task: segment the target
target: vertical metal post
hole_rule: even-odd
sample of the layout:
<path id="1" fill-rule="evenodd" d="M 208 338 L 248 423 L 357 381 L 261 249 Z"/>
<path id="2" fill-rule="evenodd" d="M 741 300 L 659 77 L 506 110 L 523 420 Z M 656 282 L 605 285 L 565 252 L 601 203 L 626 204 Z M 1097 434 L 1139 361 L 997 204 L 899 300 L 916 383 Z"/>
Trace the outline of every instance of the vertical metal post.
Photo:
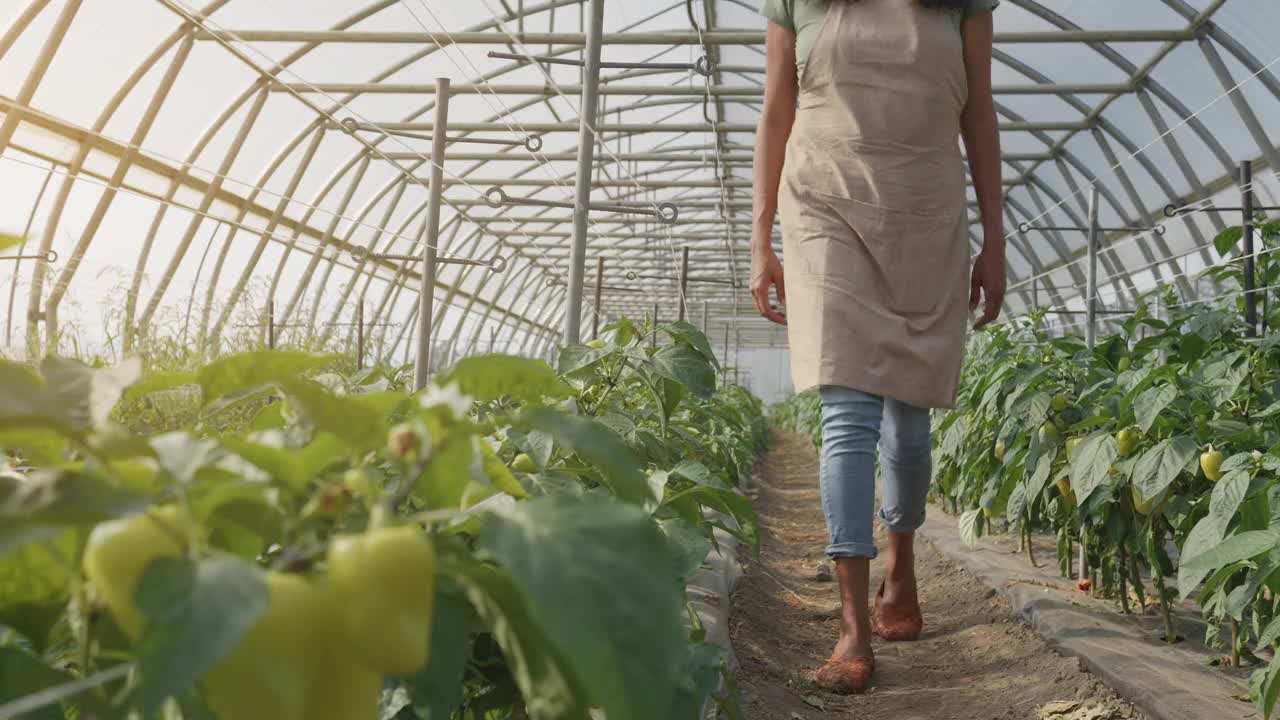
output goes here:
<path id="1" fill-rule="evenodd" d="M 274 300 L 268 300 L 267 313 L 268 348 L 274 350 L 276 346 L 275 317 L 275 311 Z"/>
<path id="2" fill-rule="evenodd" d="M 578 164 L 576 174 L 573 239 L 567 291 L 567 309 L 564 320 L 564 345 L 577 344 L 581 339 L 580 326 L 584 279 L 588 223 L 588 208 L 590 200 L 595 148 L 595 128 L 598 100 L 604 8 L 605 0 L 591 0 L 590 26 L 586 34 L 585 60 L 580 105 L 580 121 L 578 145 Z"/>
<path id="3" fill-rule="evenodd" d="M 1252 191 L 1253 177 L 1252 162 L 1247 160 L 1240 164 L 1240 179 L 1242 195 L 1242 235 L 1244 251 L 1244 291 L 1246 335 L 1254 338 L 1257 334 L 1257 298 L 1255 292 L 1255 252 L 1252 223 L 1254 212 L 1254 195 Z"/>
<path id="4" fill-rule="evenodd" d="M 687 295 L 689 263 L 689 247 L 682 247 L 680 273 L 678 321 L 685 322 L 687 311 Z"/>
<path id="5" fill-rule="evenodd" d="M 364 364 L 365 346 L 365 325 L 364 321 L 365 315 L 364 303 L 362 302 L 357 305 L 357 351 L 356 366 L 357 370 L 363 369 Z"/>
<path id="6" fill-rule="evenodd" d="M 443 184 L 443 164 L 445 160 L 450 84 L 449 78 L 437 78 L 434 130 L 432 134 L 431 165 L 427 221 L 425 231 L 417 323 L 417 352 L 414 377 L 414 388 L 415 392 L 425 387 L 430 373 L 433 302 L 436 271 L 437 245 L 440 233 L 440 214 Z"/>
<path id="7" fill-rule="evenodd" d="M 657 330 L 659 323 L 659 304 L 655 302 L 653 308 L 652 323 L 653 327 L 653 331 L 651 335 L 651 346 L 656 347 L 658 343 L 658 334 Z"/>
<path id="8" fill-rule="evenodd" d="M 1100 189 L 1096 182 L 1091 188 L 1088 211 L 1089 215 L 1087 236 L 1088 246 L 1087 251 L 1088 265 L 1087 270 L 1086 337 L 1087 347 L 1091 350 L 1095 347 L 1096 333 L 1097 291 L 1097 255 L 1099 240 L 1099 224 L 1098 220 L 1100 201 Z"/>
<path id="9" fill-rule="evenodd" d="M 708 332 L 709 300 L 702 300 L 702 307 L 701 330 L 705 336 Z"/>
<path id="10" fill-rule="evenodd" d="M 1100 189 L 1096 179 L 1090 193 L 1088 212 L 1087 252 L 1088 262 L 1087 273 L 1086 336 L 1087 346 L 1091 351 L 1095 348 L 1096 334 L 1097 258 L 1099 227 Z M 1088 533 L 1083 519 L 1080 525 L 1080 550 L 1079 563 L 1081 580 L 1088 575 L 1088 562 L 1087 553 Z"/>
<path id="11" fill-rule="evenodd" d="M 722 367 L 722 373 L 726 380 L 729 364 L 730 366 L 730 326 L 727 321 L 724 326 L 723 354 Z"/>
<path id="12" fill-rule="evenodd" d="M 1032 280 L 1033 306 L 1037 311 L 1040 307 L 1039 292 L 1039 277 Z"/>
<path id="13" fill-rule="evenodd" d="M 740 377 L 741 339 L 740 329 L 735 320 L 734 327 L 734 354 L 733 361 L 734 371 L 734 381 L 735 385 L 739 383 Z"/>
<path id="14" fill-rule="evenodd" d="M 599 331 L 602 309 L 602 295 L 604 279 L 604 260 L 603 256 L 597 257 L 596 278 L 596 282 L 594 292 L 594 305 L 592 335 L 592 339 L 597 339 L 599 336 Z"/>

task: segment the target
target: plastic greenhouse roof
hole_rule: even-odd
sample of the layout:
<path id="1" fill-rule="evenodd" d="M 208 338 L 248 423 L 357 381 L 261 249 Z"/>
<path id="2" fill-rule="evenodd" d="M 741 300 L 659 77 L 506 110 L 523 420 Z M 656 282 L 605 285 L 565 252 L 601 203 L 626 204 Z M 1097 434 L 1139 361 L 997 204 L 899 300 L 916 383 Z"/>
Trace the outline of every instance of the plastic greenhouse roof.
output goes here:
<path id="1" fill-rule="evenodd" d="M 28 237 L 18 259 L 0 259 L 0 294 L 8 351 L 30 354 L 71 335 L 111 347 L 147 333 L 199 339 L 265 331 L 261 322 L 269 302 L 276 326 L 333 342 L 351 338 L 357 312 L 376 336 L 375 353 L 386 359 L 408 352 L 417 305 L 418 256 L 424 240 L 437 77 L 451 79 L 439 256 L 480 262 L 439 267 L 433 333 L 446 357 L 489 350 L 544 354 L 560 340 L 573 224 L 571 207 L 491 206 L 484 193 L 496 185 L 511 198 L 573 203 L 581 67 L 491 57 L 490 52 L 582 58 L 588 4 L 571 0 L 119 0 L 0 0 L 0 230 Z M 1049 305 L 1067 311 L 1083 308 L 1085 233 L 1066 229 L 1087 223 L 1090 185 L 1100 188 L 1099 223 L 1105 228 L 1098 278 L 1104 303 L 1119 309 L 1144 290 L 1170 284 L 1188 301 L 1206 291 L 1194 274 L 1223 260 L 1211 246 L 1216 233 L 1240 219 L 1228 213 L 1166 216 L 1165 206 L 1239 205 L 1238 163 L 1253 160 L 1258 203 L 1278 206 L 1280 158 L 1280 3 L 1273 0 L 1005 0 L 996 13 L 996 99 L 1002 122 L 1010 274 L 1009 314 Z M 713 72 L 660 68 L 603 70 L 592 202 L 629 205 L 590 214 L 584 323 L 653 311 L 670 320 L 679 307 L 681 248 L 690 248 L 689 311 L 735 328 L 749 347 L 777 344 L 782 331 L 757 318 L 748 293 L 751 157 L 762 79 L 764 22 L 752 0 L 709 0 L 645 3 L 605 0 L 604 62 L 692 65 L 705 55 Z M 680 219 L 668 226 L 650 215 L 661 202 L 677 206 Z M 600 258 L 604 280 L 598 307 L 592 287 Z"/>

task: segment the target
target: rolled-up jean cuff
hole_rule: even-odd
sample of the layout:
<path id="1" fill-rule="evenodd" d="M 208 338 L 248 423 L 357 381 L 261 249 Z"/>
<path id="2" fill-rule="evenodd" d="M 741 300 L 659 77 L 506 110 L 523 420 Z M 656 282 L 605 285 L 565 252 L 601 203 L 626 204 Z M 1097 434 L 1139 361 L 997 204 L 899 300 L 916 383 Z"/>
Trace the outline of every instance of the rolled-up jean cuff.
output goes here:
<path id="1" fill-rule="evenodd" d="M 921 512 L 918 522 L 913 523 L 907 522 L 893 522 L 888 518 L 883 509 L 878 512 L 878 516 L 883 526 L 889 530 L 901 534 L 913 534 L 924 524 L 926 516 L 925 512 Z"/>
<path id="2" fill-rule="evenodd" d="M 826 554 L 830 559 L 847 558 L 864 558 L 873 559 L 877 557 L 878 553 L 877 547 L 873 544 L 865 544 L 853 542 L 830 544 L 826 549 Z"/>

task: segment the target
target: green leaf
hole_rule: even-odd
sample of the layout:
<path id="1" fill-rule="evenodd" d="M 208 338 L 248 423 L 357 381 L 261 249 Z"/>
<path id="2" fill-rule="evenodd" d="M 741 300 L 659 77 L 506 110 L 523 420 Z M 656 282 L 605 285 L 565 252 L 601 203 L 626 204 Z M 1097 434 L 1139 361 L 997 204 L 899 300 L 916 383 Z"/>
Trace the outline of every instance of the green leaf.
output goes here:
<path id="1" fill-rule="evenodd" d="M 1257 647 L 1265 647 L 1275 644 L 1280 638 L 1280 617 L 1272 618 L 1272 620 L 1260 634 L 1257 643 Z"/>
<path id="2" fill-rule="evenodd" d="M 728 485 L 719 477 L 713 474 L 707 466 L 702 463 L 692 459 L 684 459 L 671 469 L 671 475 L 689 480 L 697 484 L 726 489 L 730 489 Z"/>
<path id="3" fill-rule="evenodd" d="M 602 336 L 610 332 L 614 332 L 613 344 L 624 347 L 630 344 L 635 337 L 636 331 L 635 322 L 627 318 L 623 318 L 613 323 L 612 323 L 601 330 Z"/>
<path id="4" fill-rule="evenodd" d="M 324 432 L 318 433 L 310 443 L 301 449 L 283 447 L 283 439 L 276 430 L 255 434 L 251 440 L 225 436 L 220 441 L 223 446 L 269 474 L 276 480 L 295 492 L 302 492 L 321 471 L 344 458 L 346 454 L 346 444 L 335 435 Z"/>
<path id="5" fill-rule="evenodd" d="M 1083 505 L 1096 488 L 1103 484 L 1112 466 L 1118 457 L 1119 451 L 1117 442 L 1111 434 L 1104 432 L 1097 432 L 1087 437 L 1075 448 L 1070 465 L 1070 481 L 1079 504 Z"/>
<path id="6" fill-rule="evenodd" d="M 472 467 L 476 449 L 471 434 L 466 432 L 454 432 L 435 439 L 423 474 L 416 482 L 416 492 L 432 508 L 457 508 L 461 506 L 462 497 L 468 486 L 473 480 Z"/>
<path id="7" fill-rule="evenodd" d="M 585 345 L 570 345 L 561 349 L 558 360 L 557 369 L 564 377 L 566 382 L 575 389 L 581 390 L 594 379 L 597 366 L 606 358 L 616 351 L 611 347 L 591 348 Z"/>
<path id="8" fill-rule="evenodd" d="M 284 351 L 270 350 L 248 352 L 220 358 L 201 368 L 197 374 L 197 380 L 202 389 L 203 403 L 206 407 L 216 400 L 232 395 L 252 394 L 267 386 L 277 384 L 284 380 L 297 378 L 310 371 L 332 362 L 337 356 L 316 354 L 297 351 Z"/>
<path id="9" fill-rule="evenodd" d="M 691 499 L 706 507 L 728 516 L 734 520 L 736 527 L 725 526 L 725 529 L 747 545 L 755 554 L 759 553 L 759 523 L 757 514 L 748 499 L 734 491 L 699 485 L 678 493 L 667 500 L 670 505 L 677 506 L 682 499 Z"/>
<path id="10" fill-rule="evenodd" d="M 1171 384 L 1149 388 L 1136 397 L 1134 404 L 1135 418 L 1138 426 L 1144 433 L 1148 432 L 1160 414 L 1178 395 L 1177 388 Z"/>
<path id="11" fill-rule="evenodd" d="M 1233 226 L 1225 229 L 1216 236 L 1214 240 L 1214 247 L 1218 254 L 1223 257 L 1227 257 L 1231 250 L 1237 246 L 1243 238 L 1243 230 L 1241 226 Z"/>
<path id="12" fill-rule="evenodd" d="M 1193 438 L 1186 436 L 1176 436 L 1162 441 L 1145 452 L 1138 460 L 1133 470 L 1132 481 L 1144 498 L 1154 498 L 1171 484 L 1181 472 L 1187 469 L 1198 458 L 1198 446 Z"/>
<path id="13" fill-rule="evenodd" d="M 38 528 L 38 534 L 29 536 L 26 541 L 0 557 L 0 607 L 23 605 L 42 605 L 64 602 L 79 571 L 76 566 L 77 550 L 80 540 L 79 533 L 74 529 Z"/>
<path id="14" fill-rule="evenodd" d="M 1179 564 L 1178 575 L 1178 588 L 1181 596 L 1184 600 L 1191 595 L 1202 580 L 1222 567 L 1253 558 L 1275 548 L 1278 540 L 1277 535 L 1270 531 L 1253 531 L 1234 535 L 1196 555 L 1183 557 Z"/>
<path id="15" fill-rule="evenodd" d="M 1280 570 L 1280 550 L 1273 550 L 1261 561 L 1256 569 L 1250 573 L 1246 584 L 1237 587 L 1228 600 L 1225 611 L 1229 616 L 1242 622 L 1246 606 L 1255 598 L 1259 590 L 1273 578 Z"/>
<path id="16" fill-rule="evenodd" d="M 677 675 L 678 679 L 673 703 L 669 710 L 660 716 L 664 718 L 698 718 L 706 701 L 719 686 L 724 652 L 720 647 L 709 643 L 689 644 L 685 650 L 685 659 Z"/>
<path id="17" fill-rule="evenodd" d="M 667 541 L 646 512 L 605 497 L 554 495 L 527 501 L 488 517 L 478 542 L 510 571 L 526 594 L 533 619 L 573 667 L 592 703 L 601 706 L 611 720 L 649 720 L 660 716 L 671 702 L 686 643 L 682 628 L 683 598 L 679 568 Z"/>
<path id="18" fill-rule="evenodd" d="M 159 466 L 176 482 L 184 485 L 190 483 L 199 469 L 210 463 L 214 458 L 217 451 L 217 444 L 210 440 L 205 440 L 185 431 L 180 431 L 154 436 L 148 441 L 155 455 Z"/>
<path id="19" fill-rule="evenodd" d="M 72 681 L 71 676 L 47 666 L 36 657 L 16 647 L 0 647 L 0 706 L 31 694 Z M 33 712 L 20 715 L 23 720 L 64 720 L 64 713 L 59 704 L 53 703 Z"/>
<path id="20" fill-rule="evenodd" d="M 285 428 L 289 423 L 284 415 L 285 402 L 273 402 L 265 405 L 256 412 L 250 424 L 248 429 L 252 431 L 260 431 Z"/>
<path id="21" fill-rule="evenodd" d="M 97 523 L 133 514 L 151 504 L 153 498 L 110 484 L 103 476 L 73 471 L 45 471 L 38 471 L 15 485 L 0 502 L 0 555 L 28 541 L 39 540 L 58 534 L 58 529 L 64 526 L 91 526 Z"/>
<path id="22" fill-rule="evenodd" d="M 535 408 L 522 415 L 521 423 L 530 429 L 543 431 L 553 437 L 558 444 L 567 450 L 575 453 L 586 462 L 600 468 L 606 483 L 621 500 L 637 503 L 660 499 L 652 496 L 645 474 L 639 471 L 640 462 L 622 440 L 604 425 L 591 418 L 567 415 L 545 408 Z"/>
<path id="23" fill-rule="evenodd" d="M 670 543 L 674 554 L 680 561 L 680 577 L 687 579 L 697 572 L 713 547 L 711 539 L 694 525 L 683 518 L 672 518 L 658 521 L 658 524 Z"/>
<path id="24" fill-rule="evenodd" d="M 1236 513 L 1247 494 L 1251 479 L 1250 474 L 1246 469 L 1224 474 L 1214 486 L 1210 499 L 1208 518 L 1215 522 L 1217 527 L 1225 531 L 1229 526 Z"/>
<path id="25" fill-rule="evenodd" d="M 504 569 L 476 562 L 464 554 L 460 560 L 445 555 L 439 565 L 439 572 L 457 582 L 503 652 L 510 672 L 523 697 L 528 714 L 532 720 L 588 720 L 588 700 L 574 669 L 551 642 L 551 635 L 537 622 L 528 602 L 512 575 Z"/>
<path id="26" fill-rule="evenodd" d="M 470 625 L 473 614 L 462 591 L 451 576 L 443 575 L 438 577 L 433 610 L 431 639 L 428 664 L 417 673 L 404 679 L 413 707 L 424 720 L 447 720 L 464 699 L 464 674 L 471 651 L 471 634 Z"/>
<path id="27" fill-rule="evenodd" d="M 704 398 L 709 397 L 715 392 L 716 380 L 716 372 L 712 364 L 698 351 L 691 345 L 680 343 L 661 347 L 652 358 L 654 369 L 661 376 L 686 386 L 693 393 Z"/>
<path id="28" fill-rule="evenodd" d="M 1029 504 L 1033 503 L 1035 499 L 1039 497 L 1048 483 L 1051 474 L 1054 457 L 1052 453 L 1044 453 L 1039 458 L 1035 468 L 1027 482 L 1026 495 Z"/>
<path id="29" fill-rule="evenodd" d="M 387 436 L 387 428 L 382 415 L 376 410 L 353 396 L 337 396 L 316 383 L 302 378 L 286 378 L 281 380 L 280 385 L 288 394 L 302 416 L 320 429 L 328 432 L 341 439 L 353 450 L 364 452 L 384 447 Z"/>
<path id="30" fill-rule="evenodd" d="M 542 360 L 508 355 L 493 354 L 463 358 L 436 383 L 444 386 L 454 382 L 459 385 L 461 392 L 479 401 L 489 401 L 507 397 L 526 402 L 535 402 L 547 397 L 559 398 L 568 396 L 568 390 L 555 370 Z"/>
<path id="31" fill-rule="evenodd" d="M 699 352 L 717 371 L 721 368 L 710 342 L 704 333 L 689 322 L 679 321 L 660 328 L 678 342 L 687 343 Z"/>
<path id="32" fill-rule="evenodd" d="M 655 392 L 663 413 L 664 421 L 669 422 L 685 395 L 685 386 L 666 378 L 657 378 L 654 387 Z"/>
<path id="33" fill-rule="evenodd" d="M 0 429 L 0 452 L 12 451 L 30 464 L 38 466 L 47 466 L 56 464 L 63 461 L 67 446 L 66 439 L 55 431 L 39 427 L 22 428 L 17 427 L 10 429 Z"/>
<path id="34" fill-rule="evenodd" d="M 140 681 L 134 700 L 146 715 L 155 711 L 165 699 L 191 687 L 195 681 L 235 648 L 266 609 L 269 600 L 266 586 L 260 571 L 237 557 L 222 556 L 202 560 L 197 564 L 171 558 L 159 558 L 149 563 L 135 591 L 135 603 L 147 618 L 148 626 L 136 650 Z"/>
<path id="35" fill-rule="evenodd" d="M 4 252 L 12 248 L 22 244 L 26 241 L 26 237 L 7 233 L 0 233 L 0 252 Z"/>
<path id="36" fill-rule="evenodd" d="M 555 438 L 549 433 L 538 430 L 534 430 L 527 433 L 519 435 L 515 440 L 517 446 L 531 457 L 537 467 L 541 470 L 546 469 L 551 459 L 554 450 Z"/>
<path id="37" fill-rule="evenodd" d="M 148 394 L 180 387 L 198 385 L 196 373 L 181 371 L 153 373 L 129 386 L 123 396 L 123 400 L 127 402 L 135 401 Z"/>
<path id="38" fill-rule="evenodd" d="M 1277 653 L 1266 668 L 1259 669 L 1252 673 L 1249 684 L 1249 695 L 1261 713 L 1262 720 L 1270 720 L 1274 712 L 1277 699 L 1280 695 L 1280 653 Z M 1277 622 L 1273 621 L 1272 626 L 1276 626 Z"/>
<path id="39" fill-rule="evenodd" d="M 51 357 L 42 362 L 41 371 L 49 390 L 62 401 L 64 409 L 68 412 L 74 426 L 78 428 L 98 427 L 104 424 L 127 387 L 135 382 L 141 375 L 141 361 L 136 358 L 128 359 L 116 367 L 106 368 L 93 368 L 75 360 Z"/>

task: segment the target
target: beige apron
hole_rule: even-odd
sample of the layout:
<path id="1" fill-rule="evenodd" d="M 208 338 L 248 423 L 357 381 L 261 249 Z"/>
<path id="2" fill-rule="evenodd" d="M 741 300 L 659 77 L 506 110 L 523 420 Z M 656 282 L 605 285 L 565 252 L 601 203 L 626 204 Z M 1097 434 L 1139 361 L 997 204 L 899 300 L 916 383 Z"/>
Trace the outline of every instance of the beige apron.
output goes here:
<path id="1" fill-rule="evenodd" d="M 801 80 L 797 116 L 787 147 L 779 201 L 783 236 L 788 328 L 793 379 L 797 391 L 817 385 L 838 385 L 888 397 L 919 407 L 954 407 L 967 327 L 970 259 L 964 165 L 959 149 L 960 116 L 968 95 L 961 38 L 947 12 L 921 7 L 917 0 L 832 0 Z"/>

